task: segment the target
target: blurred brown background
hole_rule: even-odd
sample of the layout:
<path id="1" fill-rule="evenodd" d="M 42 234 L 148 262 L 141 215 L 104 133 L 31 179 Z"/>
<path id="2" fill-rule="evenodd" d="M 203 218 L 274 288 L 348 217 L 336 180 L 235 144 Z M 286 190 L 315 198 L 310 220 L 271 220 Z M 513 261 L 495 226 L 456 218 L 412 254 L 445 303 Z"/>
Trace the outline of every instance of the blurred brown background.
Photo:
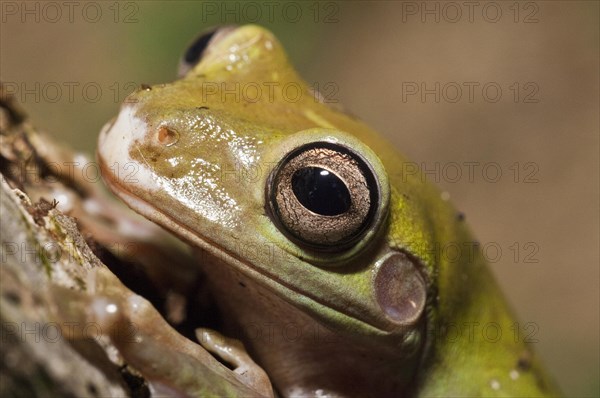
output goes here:
<path id="1" fill-rule="evenodd" d="M 174 1 L 120 2 L 73 2 L 70 9 L 61 2 L 1 2 L 0 79 L 10 85 L 38 125 L 78 149 L 92 153 L 101 124 L 116 114 L 120 102 L 137 84 L 167 82 L 174 78 L 179 54 L 200 30 L 217 24 L 256 22 L 275 31 L 305 79 L 324 88 L 329 99 L 338 101 L 391 139 L 405 155 L 432 171 L 428 176 L 448 193 L 456 206 L 464 212 L 481 242 L 488 245 L 493 268 L 523 324 L 530 321 L 538 325 L 536 348 L 568 396 L 599 396 L 599 387 L 599 2 L 590 1 L 480 2 L 470 7 L 461 2 L 304 2 L 234 3 Z M 474 172 L 471 179 L 468 163 Z"/>

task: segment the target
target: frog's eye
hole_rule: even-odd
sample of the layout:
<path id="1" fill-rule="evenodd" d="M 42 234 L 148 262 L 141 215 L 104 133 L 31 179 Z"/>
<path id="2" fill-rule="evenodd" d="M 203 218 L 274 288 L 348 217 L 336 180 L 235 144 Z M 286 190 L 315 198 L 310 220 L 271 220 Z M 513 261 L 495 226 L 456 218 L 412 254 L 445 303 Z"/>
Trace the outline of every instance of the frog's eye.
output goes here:
<path id="1" fill-rule="evenodd" d="M 317 250 L 339 250 L 353 246 L 371 224 L 380 199 L 380 188 L 373 171 L 366 160 L 348 147 L 328 142 L 318 142 L 301 146 L 286 155 L 273 172 L 267 186 L 267 199 L 272 217 L 279 229 L 296 242 Z"/>
<path id="2" fill-rule="evenodd" d="M 183 57 L 183 61 L 188 64 L 196 64 L 200 59 L 203 53 L 211 39 L 217 31 L 217 29 L 213 29 L 213 30 L 205 32 L 195 39 L 193 43 L 188 47 Z"/>
<path id="3" fill-rule="evenodd" d="M 183 77 L 190 70 L 201 60 L 207 48 L 222 37 L 236 28 L 235 26 L 223 26 L 221 27 L 213 28 L 202 33 L 189 45 L 182 57 L 179 64 L 179 69 L 178 73 L 179 77 Z"/>

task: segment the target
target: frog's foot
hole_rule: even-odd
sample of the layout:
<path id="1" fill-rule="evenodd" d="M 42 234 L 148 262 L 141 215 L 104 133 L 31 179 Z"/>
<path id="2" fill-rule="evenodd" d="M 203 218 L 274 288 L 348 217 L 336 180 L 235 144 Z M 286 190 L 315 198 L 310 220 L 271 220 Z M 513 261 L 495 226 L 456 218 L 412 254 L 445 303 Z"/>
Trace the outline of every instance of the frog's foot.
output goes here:
<path id="1" fill-rule="evenodd" d="M 247 384 L 251 385 L 264 386 L 264 380 L 269 380 L 268 376 L 265 371 L 254 362 L 246 351 L 243 345 L 239 340 L 228 338 L 213 330 L 204 328 L 198 328 L 195 332 L 198 340 L 203 347 L 214 355 L 219 357 L 220 359 L 233 367 L 233 371 L 241 377 Z M 267 390 L 262 393 L 267 393 Z"/>
<path id="2" fill-rule="evenodd" d="M 218 333 L 203 329 L 198 333 L 202 346 L 188 339 L 176 331 L 147 300 L 131 292 L 107 269 L 99 268 L 91 273 L 93 292 L 87 295 L 58 288 L 57 295 L 63 298 L 57 303 L 61 317 L 72 321 L 94 323 L 104 335 L 108 336 L 126 362 L 142 374 L 148 381 L 153 391 L 159 395 L 163 394 L 180 397 L 229 396 L 250 396 L 273 397 L 272 388 L 267 374 L 250 359 L 240 342 L 222 337 Z M 206 350 L 203 346 L 219 356 L 226 362 L 236 367 L 233 371 L 220 362 Z M 81 311 L 81 305 L 85 306 L 85 311 Z M 81 297 L 72 297 L 76 293 Z"/>

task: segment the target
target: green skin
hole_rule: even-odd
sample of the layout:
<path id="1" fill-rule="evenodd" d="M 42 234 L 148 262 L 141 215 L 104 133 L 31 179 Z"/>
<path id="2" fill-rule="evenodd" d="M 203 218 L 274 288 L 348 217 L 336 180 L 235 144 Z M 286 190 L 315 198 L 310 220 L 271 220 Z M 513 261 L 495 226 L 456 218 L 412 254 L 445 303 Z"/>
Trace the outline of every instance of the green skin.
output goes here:
<path id="1" fill-rule="evenodd" d="M 279 43 L 269 31 L 250 24 L 236 29 L 211 43 L 200 60 L 180 81 L 138 90 L 127 98 L 117 119 L 105 127 L 100 137 L 98 154 L 109 187 L 137 211 L 199 248 L 202 255 L 199 264 L 208 276 L 222 312 L 226 315 L 224 332 L 240 338 L 259 365 L 267 371 L 276 390 L 283 395 L 402 396 L 555 396 L 556 390 L 523 340 L 525 333 L 514 334 L 515 321 L 479 250 L 469 244 L 474 240 L 465 224 L 436 188 L 422 181 L 421 175 L 403 173 L 401 165 L 406 161 L 384 138 L 357 119 L 319 101 L 289 63 Z M 317 252 L 287 238 L 266 211 L 265 191 L 271 170 L 292 148 L 315 140 L 338 141 L 352 148 L 370 163 L 382 188 L 381 212 L 370 229 L 355 246 L 340 253 Z M 374 282 L 383 254 L 400 251 L 408 254 L 425 283 L 427 298 L 424 309 L 416 321 L 392 322 L 376 298 L 379 287 Z M 451 244 L 466 248 L 459 260 L 440 255 L 440 247 Z M 294 337 L 283 333 L 291 323 Z"/>

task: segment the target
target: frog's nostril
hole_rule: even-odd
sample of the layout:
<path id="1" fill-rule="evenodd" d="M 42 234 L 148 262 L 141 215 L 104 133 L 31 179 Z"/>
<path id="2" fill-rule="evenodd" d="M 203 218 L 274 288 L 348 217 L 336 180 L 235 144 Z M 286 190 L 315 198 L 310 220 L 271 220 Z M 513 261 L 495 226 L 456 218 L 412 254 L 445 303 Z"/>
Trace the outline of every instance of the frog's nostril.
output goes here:
<path id="1" fill-rule="evenodd" d="M 159 143 L 168 147 L 173 145 L 178 142 L 179 138 L 179 133 L 176 131 L 165 126 L 160 126 L 157 132 L 157 139 Z"/>

